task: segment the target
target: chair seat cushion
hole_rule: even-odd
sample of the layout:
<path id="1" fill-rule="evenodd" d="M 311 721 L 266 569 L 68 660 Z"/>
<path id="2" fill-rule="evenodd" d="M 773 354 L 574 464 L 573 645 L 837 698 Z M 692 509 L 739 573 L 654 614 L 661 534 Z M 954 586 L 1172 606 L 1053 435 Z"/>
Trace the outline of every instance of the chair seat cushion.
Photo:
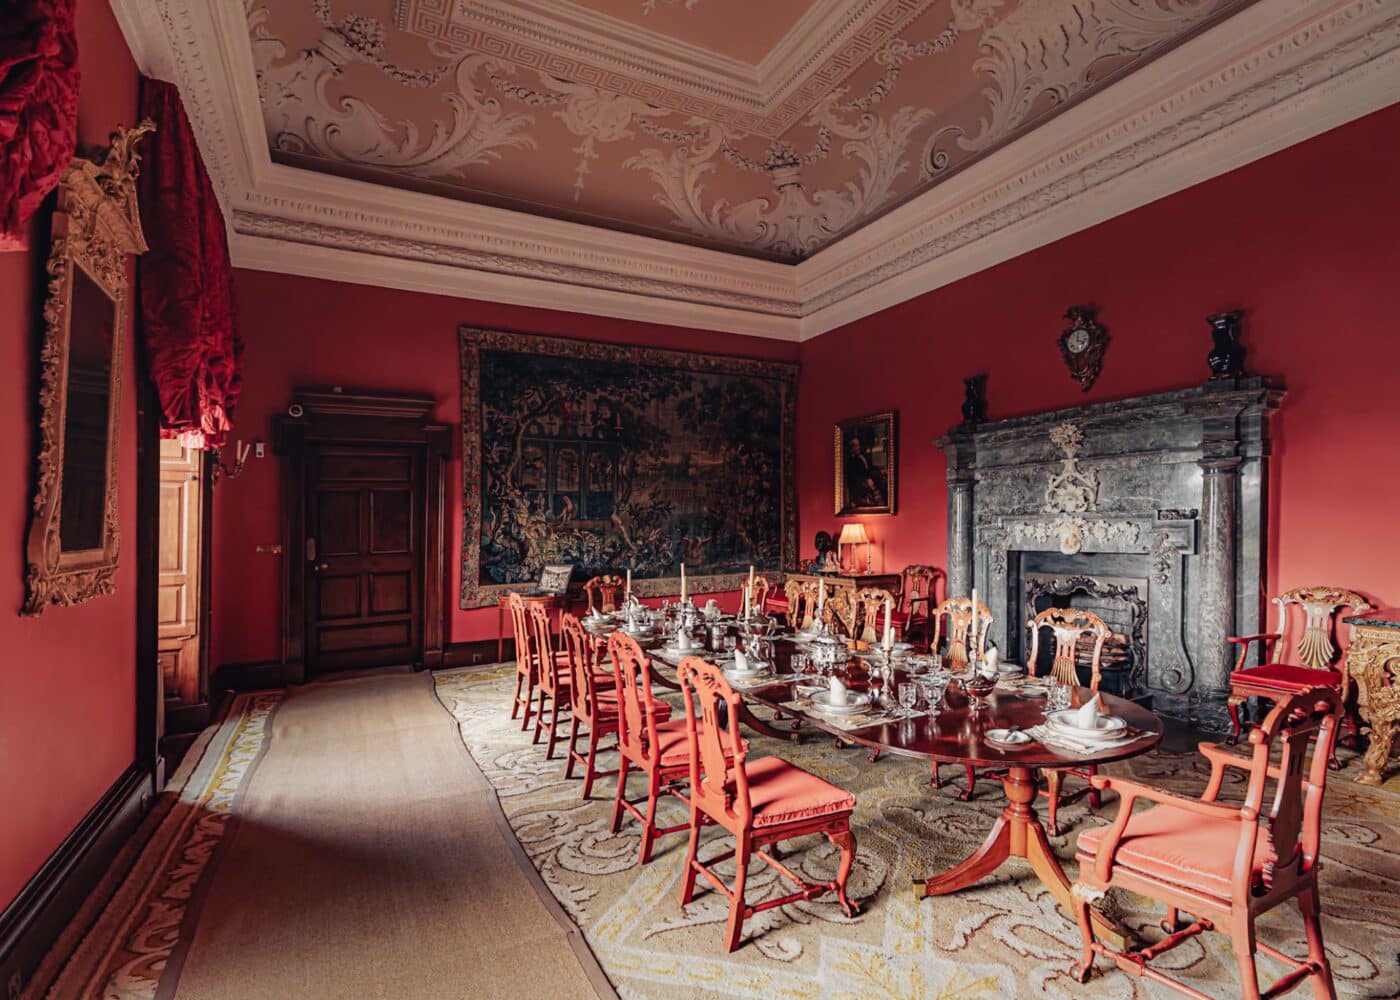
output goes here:
<path id="1" fill-rule="evenodd" d="M 763 603 L 763 610 L 768 611 L 786 612 L 789 608 L 789 602 L 786 596 L 768 596 Z"/>
<path id="2" fill-rule="evenodd" d="M 1222 898 L 1230 898 L 1234 859 L 1241 828 L 1238 822 L 1204 816 L 1181 809 L 1158 805 L 1134 814 L 1127 824 L 1116 855 L 1116 864 L 1156 879 L 1205 891 Z M 1091 864 L 1110 828 L 1105 826 L 1084 831 L 1078 838 L 1078 857 L 1081 865 Z M 1257 829 L 1254 859 L 1254 878 L 1260 878 L 1264 867 L 1275 860 L 1265 824 Z"/>
<path id="3" fill-rule="evenodd" d="M 610 671 L 596 670 L 592 673 L 595 688 L 615 690 L 616 682 L 616 676 Z M 560 673 L 558 677 L 557 683 L 560 688 L 566 690 L 571 688 L 573 681 L 572 673 Z"/>
<path id="4" fill-rule="evenodd" d="M 607 691 L 599 691 L 597 699 L 599 713 L 605 717 L 615 718 L 618 714 L 618 694 L 615 688 Z M 652 697 L 651 702 L 655 720 L 660 723 L 670 720 L 672 712 L 672 705 L 656 697 Z"/>
<path id="5" fill-rule="evenodd" d="M 1339 687 L 1342 681 L 1341 672 L 1334 670 L 1327 670 L 1287 664 L 1268 664 L 1236 671 L 1231 676 L 1231 684 L 1242 682 L 1253 687 L 1264 687 L 1291 692 L 1303 691 L 1316 687 Z"/>
<path id="6" fill-rule="evenodd" d="M 745 764 L 754 816 L 753 827 L 760 828 L 780 825 L 807 819 L 851 812 L 857 803 L 854 795 L 778 757 L 768 757 Z"/>
<path id="7" fill-rule="evenodd" d="M 689 764 L 690 754 L 686 720 L 681 718 L 657 726 L 657 731 L 661 766 L 669 768 Z M 730 733 L 726 730 L 721 732 L 721 740 L 726 757 L 732 758 L 735 754 Z M 741 751 L 747 753 L 749 744 L 747 740 L 741 739 Z M 700 731 L 703 738 L 703 726 Z"/>

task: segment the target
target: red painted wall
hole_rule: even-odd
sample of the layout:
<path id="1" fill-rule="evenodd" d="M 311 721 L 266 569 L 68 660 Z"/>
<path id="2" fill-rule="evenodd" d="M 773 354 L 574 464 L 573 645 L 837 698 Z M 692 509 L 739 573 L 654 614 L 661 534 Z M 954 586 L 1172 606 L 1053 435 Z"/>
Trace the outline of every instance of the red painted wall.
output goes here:
<path id="1" fill-rule="evenodd" d="M 1277 421 L 1269 589 L 1324 583 L 1353 587 L 1384 601 L 1400 604 L 1400 534 L 1394 527 L 1400 491 L 1400 411 L 1394 402 L 1400 375 L 1396 286 L 1400 266 L 1400 104 L 803 344 L 799 424 L 799 502 L 804 551 L 818 527 L 832 528 L 832 420 L 893 408 L 901 415 L 898 514 L 864 519 L 877 545 L 876 568 L 946 562 L 946 462 L 932 441 L 960 420 L 963 376 L 986 371 L 991 419 L 1199 384 L 1208 376 L 1206 314 L 1243 307 L 1249 370 L 1282 378 L 1289 390 Z M 1056 343 L 1067 306 L 1093 303 L 1112 337 L 1101 378 L 1087 395 L 1069 378 Z"/>
<path id="2" fill-rule="evenodd" d="M 34 448 L 33 423 L 38 335 L 37 273 L 47 255 L 47 246 L 33 246 L 29 252 L 0 254 L 0 469 L 0 660 L 0 801 L 3 805 L 3 829 L 0 833 L 0 909 L 7 905 L 134 758 L 135 738 L 135 379 L 130 325 L 122 394 L 119 501 L 123 550 L 114 594 L 77 607 L 49 609 L 39 619 L 20 619 Z M 78 133 L 82 144 L 103 145 L 116 124 L 132 124 L 137 109 L 137 74 L 108 5 L 100 0 L 83 0 L 77 12 L 82 83 Z"/>
<path id="3" fill-rule="evenodd" d="M 461 423 L 457 329 L 462 324 L 651 346 L 789 360 L 797 356 L 797 345 L 764 339 L 490 303 L 238 269 L 234 283 L 245 346 L 244 390 L 235 414 L 235 437 L 271 442 L 273 416 L 283 412 L 296 387 L 323 386 L 430 393 L 438 400 L 437 418 L 456 427 Z M 279 657 L 281 556 L 256 555 L 256 545 L 280 542 L 278 466 L 269 449 L 269 459 L 251 461 L 241 478 L 219 483 L 215 496 L 213 664 L 270 661 Z M 454 440 L 455 453 L 448 469 L 448 641 L 463 642 L 496 636 L 496 608 L 462 611 L 458 606 L 462 517 L 460 443 Z"/>

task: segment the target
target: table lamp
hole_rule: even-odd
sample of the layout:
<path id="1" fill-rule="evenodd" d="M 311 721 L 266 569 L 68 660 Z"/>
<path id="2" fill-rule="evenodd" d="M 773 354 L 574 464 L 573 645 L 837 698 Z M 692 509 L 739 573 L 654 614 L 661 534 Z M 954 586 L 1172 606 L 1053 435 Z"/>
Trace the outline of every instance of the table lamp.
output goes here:
<path id="1" fill-rule="evenodd" d="M 843 525 L 838 541 L 838 548 L 842 550 L 844 563 L 844 546 L 855 545 L 863 544 L 867 545 L 867 571 L 869 567 L 869 539 L 863 523 L 857 522 L 850 522 Z M 856 568 L 853 564 L 851 572 L 855 572 Z"/>

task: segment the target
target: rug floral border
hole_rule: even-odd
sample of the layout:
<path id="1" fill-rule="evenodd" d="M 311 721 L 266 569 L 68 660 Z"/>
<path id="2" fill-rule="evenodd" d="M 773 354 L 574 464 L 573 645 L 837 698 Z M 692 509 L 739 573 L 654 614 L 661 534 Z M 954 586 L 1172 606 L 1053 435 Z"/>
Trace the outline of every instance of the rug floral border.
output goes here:
<path id="1" fill-rule="evenodd" d="M 483 349 L 527 352 L 549 356 L 673 368 L 684 371 L 766 378 L 778 381 L 782 397 L 781 563 L 785 570 L 795 569 L 797 556 L 795 470 L 796 389 L 799 366 L 796 362 L 768 361 L 733 356 L 698 353 L 464 326 L 459 328 L 461 372 L 461 402 L 463 527 L 459 608 L 468 609 L 492 606 L 513 584 L 480 584 L 480 547 L 482 508 L 480 497 L 482 443 L 480 353 Z M 688 587 L 694 594 L 738 590 L 746 580 L 746 574 L 688 575 Z M 633 590 L 643 597 L 676 594 L 680 588 L 678 576 L 635 580 Z"/>

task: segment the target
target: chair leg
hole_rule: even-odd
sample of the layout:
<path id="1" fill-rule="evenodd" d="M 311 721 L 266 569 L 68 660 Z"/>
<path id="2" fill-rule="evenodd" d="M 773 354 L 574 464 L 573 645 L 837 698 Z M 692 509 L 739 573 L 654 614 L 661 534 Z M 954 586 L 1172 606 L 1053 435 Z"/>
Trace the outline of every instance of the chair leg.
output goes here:
<path id="1" fill-rule="evenodd" d="M 1081 984 L 1086 984 L 1093 971 L 1095 938 L 1091 919 L 1089 899 L 1080 892 L 1072 892 L 1075 908 L 1075 913 L 1081 936 L 1083 947 L 1081 960 L 1075 971 L 1076 980 Z"/>
<path id="2" fill-rule="evenodd" d="M 546 704 L 545 705 L 546 693 L 542 686 L 538 690 L 538 703 L 535 714 L 535 727 L 532 740 L 532 744 L 538 744 L 542 736 Z"/>
<path id="3" fill-rule="evenodd" d="M 1232 697 L 1227 702 L 1227 709 L 1231 722 L 1231 733 L 1227 740 L 1228 745 L 1236 745 L 1241 735 L 1241 724 L 1239 703 Z"/>
<path id="4" fill-rule="evenodd" d="M 548 727 L 548 740 L 546 754 L 546 759 L 551 761 L 558 739 L 559 714 L 561 698 L 556 694 L 551 700 L 551 717 Z"/>
<path id="5" fill-rule="evenodd" d="M 751 850 L 751 843 L 747 832 L 739 836 L 735 854 L 736 870 L 726 931 L 726 951 L 731 952 L 735 951 L 740 943 L 745 910 L 745 889 Z"/>
<path id="6" fill-rule="evenodd" d="M 931 768 L 932 773 L 930 782 L 930 786 L 935 789 L 941 789 L 943 786 L 940 771 L 940 764 L 937 762 L 933 762 Z"/>
<path id="7" fill-rule="evenodd" d="M 564 776 L 566 780 L 571 779 L 575 761 L 575 756 L 577 752 L 577 739 L 579 731 L 579 718 L 574 714 L 570 720 L 570 731 L 566 751 L 566 768 Z"/>
<path id="8" fill-rule="evenodd" d="M 1047 774 L 1047 797 L 1048 801 L 1046 829 L 1050 837 L 1059 837 L 1058 817 L 1057 817 L 1060 793 L 1063 778 L 1061 772 L 1051 769 Z"/>
<path id="9" fill-rule="evenodd" d="M 642 827 L 639 855 L 640 864 L 644 865 L 650 862 L 656 833 L 655 815 L 660 792 L 660 775 L 659 770 L 653 769 L 648 774 L 649 782 L 647 808 Z"/>
<path id="10" fill-rule="evenodd" d="M 521 707 L 521 692 L 524 679 L 524 675 L 517 671 L 516 682 L 512 708 L 510 718 L 515 719 L 519 714 Z"/>
<path id="11" fill-rule="evenodd" d="M 525 680 L 523 699 L 521 703 L 523 708 L 521 731 L 523 732 L 528 730 L 532 716 L 534 697 L 535 699 L 535 689 L 528 679 Z"/>
<path id="12" fill-rule="evenodd" d="M 1179 909 L 1176 907 L 1169 907 L 1162 921 L 1159 922 L 1159 926 L 1165 933 L 1170 934 L 1175 933 L 1178 928 L 1180 920 Z"/>
<path id="13" fill-rule="evenodd" d="M 1320 906 L 1315 888 L 1298 894 L 1297 901 L 1303 921 L 1308 947 L 1308 959 L 1317 969 L 1309 976 L 1315 1000 L 1337 1000 L 1331 969 L 1325 951 L 1320 920 Z"/>
<path id="14" fill-rule="evenodd" d="M 583 796 L 585 800 L 590 798 L 592 787 L 597 774 L 596 759 L 598 739 L 597 725 L 590 727 L 588 735 L 588 751 L 585 766 Z"/>
<path id="15" fill-rule="evenodd" d="M 839 904 L 844 915 L 850 918 L 856 916 L 859 911 L 858 905 L 852 902 L 847 895 L 847 883 L 856 855 L 856 844 L 853 832 L 848 828 L 834 833 L 828 831 L 827 835 L 832 844 L 840 849 L 841 855 L 836 876 L 836 888 Z"/>
<path id="16" fill-rule="evenodd" d="M 628 761 L 626 757 L 620 755 L 617 773 L 617 787 L 613 812 L 610 828 L 611 832 L 615 834 L 619 831 L 623 809 L 623 805 L 626 789 L 626 781 L 628 773 Z"/>
<path id="17" fill-rule="evenodd" d="M 1102 803 L 1100 791 L 1091 785 L 1087 797 L 1091 808 L 1096 811 L 1100 808 Z M 1091 764 L 1087 766 L 1087 772 L 1091 776 L 1098 774 L 1096 765 Z"/>
<path id="18" fill-rule="evenodd" d="M 684 865 L 680 895 L 680 903 L 683 909 L 693 900 L 698 870 L 698 845 L 701 823 L 699 812 L 692 807 L 690 818 L 689 840 Z"/>
<path id="19" fill-rule="evenodd" d="M 1251 942 L 1236 937 L 1233 943 L 1235 955 L 1239 971 L 1241 1000 L 1260 1000 L 1261 996 L 1259 987 L 1255 952 L 1251 947 Z"/>

